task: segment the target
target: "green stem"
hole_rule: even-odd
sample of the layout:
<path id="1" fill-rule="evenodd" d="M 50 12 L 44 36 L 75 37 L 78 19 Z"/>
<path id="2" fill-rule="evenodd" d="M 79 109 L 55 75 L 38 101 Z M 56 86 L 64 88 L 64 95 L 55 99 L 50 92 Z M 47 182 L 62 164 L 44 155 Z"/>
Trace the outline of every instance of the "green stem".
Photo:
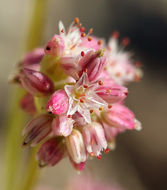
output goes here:
<path id="1" fill-rule="evenodd" d="M 21 89 L 15 89 L 11 94 L 12 99 L 10 105 L 10 113 L 8 117 L 8 123 L 7 127 L 8 127 L 6 140 L 5 157 L 4 178 L 5 176 L 4 183 L 4 190 L 9 190 L 20 189 L 16 186 L 17 182 L 19 164 L 21 163 L 23 158 L 21 154 L 21 132 L 24 126 L 26 117 L 20 109 L 19 104 L 21 98 L 25 92 Z M 32 0 L 33 6 L 34 7 L 28 32 L 28 35 L 25 48 L 26 51 L 29 51 L 41 44 L 41 40 L 43 36 L 44 28 L 44 18 L 46 15 L 46 10 L 47 0 Z M 35 159 L 35 151 L 33 148 L 30 152 L 29 160 L 28 160 L 24 169 L 25 170 L 22 174 L 24 183 L 21 183 L 21 190 L 30 190 L 33 186 L 38 173 L 37 167 Z M 22 180 L 19 181 L 22 182 Z"/>
<path id="2" fill-rule="evenodd" d="M 21 150 L 20 148 L 21 138 L 20 139 L 22 129 L 24 122 L 25 117 L 23 113 L 20 109 L 19 106 L 19 102 L 23 94 L 23 90 L 19 89 L 14 89 L 16 90 L 12 92 L 13 97 L 10 105 L 11 108 L 8 119 L 9 118 L 7 126 L 8 126 L 6 142 L 5 157 L 5 170 L 4 172 L 5 182 L 4 186 L 5 185 L 4 189 L 7 190 L 12 190 L 15 184 L 14 176 L 16 175 L 17 171 L 17 165 L 19 158 L 19 157 Z"/>
<path id="3" fill-rule="evenodd" d="M 21 182 L 18 189 L 16 190 L 29 190 L 33 188 L 36 183 L 37 180 L 39 175 L 39 171 L 37 162 L 35 158 L 36 156 L 37 148 L 30 148 L 29 153 L 28 162 L 26 168 L 26 170 L 24 167 L 25 172 L 24 173 L 26 174 L 24 180 L 23 178 L 23 182 Z"/>

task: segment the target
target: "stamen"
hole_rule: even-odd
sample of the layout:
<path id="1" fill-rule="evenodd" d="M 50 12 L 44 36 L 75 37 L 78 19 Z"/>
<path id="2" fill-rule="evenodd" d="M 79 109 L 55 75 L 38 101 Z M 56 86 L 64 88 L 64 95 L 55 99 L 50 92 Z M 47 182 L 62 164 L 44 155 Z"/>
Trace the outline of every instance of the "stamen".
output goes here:
<path id="1" fill-rule="evenodd" d="M 123 46 L 127 46 L 130 42 L 129 38 L 128 37 L 124 37 L 126 38 L 123 38 L 122 43 Z"/>
<path id="2" fill-rule="evenodd" d="M 100 160 L 101 160 L 101 155 L 97 156 L 97 159 Z"/>
<path id="3" fill-rule="evenodd" d="M 69 115 L 66 117 L 71 118 L 72 118 L 72 115 Z"/>
<path id="4" fill-rule="evenodd" d="M 108 106 L 108 109 L 111 109 L 112 107 L 112 105 L 110 103 Z"/>
<path id="5" fill-rule="evenodd" d="M 81 27 L 80 30 L 80 32 L 85 32 L 85 27 Z"/>
<path id="6" fill-rule="evenodd" d="M 92 37 L 88 36 L 87 40 L 88 38 L 88 41 L 90 41 L 92 40 Z"/>
<path id="7" fill-rule="evenodd" d="M 99 49 L 97 52 L 98 56 L 101 57 L 104 55 L 105 49 Z"/>
<path id="8" fill-rule="evenodd" d="M 83 25 L 80 23 L 76 26 L 79 28 Z"/>
<path id="9" fill-rule="evenodd" d="M 124 93 L 127 97 L 128 94 L 128 91 Z"/>
<path id="10" fill-rule="evenodd" d="M 83 103 L 86 101 L 84 99 L 80 99 L 80 102 Z"/>
<path id="11" fill-rule="evenodd" d="M 98 81 L 99 86 L 100 85 L 103 85 L 103 82 L 102 81 Z"/>
<path id="12" fill-rule="evenodd" d="M 85 55 L 84 51 L 81 51 L 81 56 L 83 57 Z"/>
<path id="13" fill-rule="evenodd" d="M 93 110 L 90 110 L 90 113 L 93 113 Z"/>
<path id="14" fill-rule="evenodd" d="M 77 24 L 79 23 L 79 18 L 77 16 L 74 20 L 74 23 Z"/>
<path id="15" fill-rule="evenodd" d="M 92 156 L 95 156 L 93 152 L 92 153 L 91 151 L 90 156 L 94 157 Z"/>
<path id="16" fill-rule="evenodd" d="M 120 35 L 118 31 L 114 31 L 116 32 L 113 32 L 112 37 L 116 39 L 119 38 L 119 34 Z"/>
<path id="17" fill-rule="evenodd" d="M 102 111 L 104 109 L 101 107 L 100 106 L 99 111 Z"/>
<path id="18" fill-rule="evenodd" d="M 82 71 L 86 73 L 87 73 L 87 69 L 86 68 Z"/>
<path id="19" fill-rule="evenodd" d="M 93 28 L 90 28 L 88 33 L 91 34 L 93 33 Z"/>
<path id="20" fill-rule="evenodd" d="M 98 42 L 98 45 L 100 45 L 102 44 L 102 40 L 98 40 L 97 44 Z"/>
<path id="21" fill-rule="evenodd" d="M 106 92 L 107 93 L 111 93 L 111 89 L 107 89 Z"/>
<path id="22" fill-rule="evenodd" d="M 81 37 L 85 37 L 87 35 L 84 33 L 85 32 L 81 33 Z"/>
<path id="23" fill-rule="evenodd" d="M 108 148 L 106 148 L 105 151 L 106 154 L 109 153 L 110 149 Z"/>
<path id="24" fill-rule="evenodd" d="M 64 33 L 64 29 L 63 30 L 62 28 L 61 33 Z"/>
<path id="25" fill-rule="evenodd" d="M 88 88 L 88 86 L 86 85 L 82 85 L 85 87 L 83 88 Z"/>

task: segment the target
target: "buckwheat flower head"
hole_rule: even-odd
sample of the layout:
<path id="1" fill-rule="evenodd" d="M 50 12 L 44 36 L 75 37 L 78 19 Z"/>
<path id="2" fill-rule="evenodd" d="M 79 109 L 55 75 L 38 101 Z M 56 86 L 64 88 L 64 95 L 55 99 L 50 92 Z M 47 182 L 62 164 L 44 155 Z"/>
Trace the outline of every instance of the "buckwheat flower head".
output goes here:
<path id="1" fill-rule="evenodd" d="M 134 114 L 123 104 L 128 94 L 128 89 L 123 84 L 132 80 L 136 74 L 136 67 L 126 60 L 127 54 L 122 50 L 118 52 L 116 42 L 112 39 L 109 43 L 109 49 L 105 44 L 104 40 L 92 35 L 93 30 L 89 29 L 88 34 L 85 33 L 85 29 L 80 23 L 78 18 L 75 18 L 69 28 L 66 30 L 63 24 L 59 21 L 59 34 L 55 34 L 49 41 L 44 48 L 38 48 L 26 54 L 24 59 L 16 67 L 17 71 L 13 77 L 13 81 L 26 91 L 24 96 L 20 103 L 21 108 L 33 117 L 28 123 L 23 131 L 23 146 L 35 146 L 39 144 L 39 149 L 37 154 L 37 158 L 40 167 L 49 166 L 54 166 L 65 157 L 69 157 L 71 163 L 75 169 L 80 171 L 84 169 L 87 161 L 89 157 L 96 157 L 100 160 L 102 156 L 103 152 L 107 153 L 115 147 L 115 141 L 118 134 L 128 130 L 141 130 L 141 123 L 136 119 Z M 119 77 L 117 72 L 122 73 Z M 113 63 L 117 66 L 112 67 Z M 111 52 L 111 45 L 113 50 Z"/>

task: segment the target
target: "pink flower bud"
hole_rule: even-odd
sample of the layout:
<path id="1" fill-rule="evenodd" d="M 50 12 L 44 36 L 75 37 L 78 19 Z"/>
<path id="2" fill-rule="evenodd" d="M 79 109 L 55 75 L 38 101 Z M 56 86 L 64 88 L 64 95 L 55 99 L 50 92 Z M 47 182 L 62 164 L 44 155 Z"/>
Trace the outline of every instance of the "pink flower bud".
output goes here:
<path id="1" fill-rule="evenodd" d="M 71 158 L 76 164 L 80 164 L 81 162 L 85 162 L 87 158 L 85 147 L 82 135 L 79 130 L 74 129 L 71 134 L 67 137 L 66 138 L 66 143 L 68 152 Z"/>
<path id="2" fill-rule="evenodd" d="M 100 75 L 103 70 L 106 63 L 106 57 L 102 57 L 103 55 L 103 50 L 101 50 L 94 52 L 95 51 L 90 51 L 85 54 L 80 60 L 78 64 L 82 69 L 79 73 L 79 76 L 81 76 L 84 70 L 85 71 L 86 71 L 90 82 L 97 80 L 100 76 Z"/>
<path id="3" fill-rule="evenodd" d="M 21 81 L 22 86 L 31 94 L 37 96 L 48 95 L 53 92 L 54 88 L 52 81 L 45 75 L 43 73 L 35 71 L 28 69 L 23 69 L 21 75 L 20 79 Z"/>
<path id="4" fill-rule="evenodd" d="M 58 138 L 51 138 L 41 145 L 37 154 L 37 158 L 39 161 L 39 166 L 42 167 L 47 166 L 45 165 L 52 166 L 53 166 L 57 164 L 65 155 L 65 146 L 62 141 L 62 139 Z"/>
<path id="5" fill-rule="evenodd" d="M 73 123 L 74 123 L 73 119 L 69 118 L 65 115 L 60 115 L 56 117 L 55 117 L 52 122 L 52 128 L 55 135 L 60 136 L 65 136 L 65 137 L 71 134 L 73 127 Z"/>
<path id="6" fill-rule="evenodd" d="M 104 121 L 105 122 L 110 125 L 116 127 L 123 129 L 134 129 L 135 125 L 135 120 L 134 115 L 128 108 L 121 104 L 114 104 L 111 109 L 107 112 L 102 113 L 102 117 Z"/>
<path id="7" fill-rule="evenodd" d="M 89 125 L 84 126 L 82 132 L 84 140 L 86 146 L 87 152 L 92 153 L 94 153 L 94 155 L 99 156 L 102 150 L 107 148 L 107 141 L 106 141 L 104 132 L 103 128 L 100 124 L 96 122 L 93 122 Z"/>
<path id="8" fill-rule="evenodd" d="M 61 36 L 57 35 L 54 35 L 52 39 L 48 42 L 45 48 L 45 53 L 53 56 L 62 56 L 64 52 L 65 48 L 65 45 L 63 40 Z"/>
<path id="9" fill-rule="evenodd" d="M 32 95 L 28 93 L 26 94 L 25 94 L 20 103 L 21 108 L 26 112 L 29 114 L 33 115 L 36 111 L 36 108 L 34 103 L 34 99 Z"/>
<path id="10" fill-rule="evenodd" d="M 40 142 L 51 132 L 51 128 L 52 116 L 45 114 L 44 114 L 35 118 L 28 123 L 23 131 L 24 140 L 23 145 L 31 144 L 29 145 L 34 146 Z"/>
<path id="11" fill-rule="evenodd" d="M 120 102 L 124 100 L 128 94 L 128 92 L 127 88 L 113 83 L 112 82 L 110 83 L 108 82 L 107 86 L 105 81 L 104 85 L 100 86 L 97 90 L 97 94 L 104 100 L 109 104 L 116 103 Z"/>
<path id="12" fill-rule="evenodd" d="M 44 49 L 42 48 L 37 48 L 32 51 L 26 54 L 24 59 L 23 60 L 20 65 L 23 68 L 25 68 L 37 71 L 41 70 L 40 69 L 40 63 L 44 55 Z"/>
<path id="13" fill-rule="evenodd" d="M 67 112 L 69 104 L 68 101 L 68 97 L 65 91 L 63 90 L 56 90 L 58 91 L 54 92 L 50 98 L 46 106 L 46 108 L 48 112 L 52 112 L 54 114 L 63 114 Z"/>

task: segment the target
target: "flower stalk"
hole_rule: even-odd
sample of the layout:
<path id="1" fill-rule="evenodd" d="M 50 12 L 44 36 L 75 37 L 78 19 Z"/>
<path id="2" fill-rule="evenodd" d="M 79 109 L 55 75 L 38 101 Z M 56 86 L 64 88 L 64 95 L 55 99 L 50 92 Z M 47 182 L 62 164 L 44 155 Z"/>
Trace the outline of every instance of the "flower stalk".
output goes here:
<path id="1" fill-rule="evenodd" d="M 4 190 L 30 190 L 33 186 L 37 177 L 38 172 L 37 165 L 35 158 L 36 149 L 30 149 L 28 160 L 26 164 L 26 168 L 24 165 L 24 176 L 20 166 L 21 162 L 22 164 L 24 158 L 22 154 L 20 145 L 22 140 L 21 136 L 21 132 L 25 123 L 26 117 L 19 107 L 21 99 L 26 92 L 21 88 L 12 90 L 12 97 L 9 104 L 10 108 L 7 126 L 8 128 L 6 132 L 7 135 L 6 140 L 6 148 L 4 170 Z M 34 0 L 30 3 L 32 3 L 33 11 L 31 15 L 30 23 L 28 31 L 27 38 L 25 45 L 25 51 L 29 51 L 36 47 L 36 46 L 41 45 L 41 40 L 43 36 L 43 32 L 45 16 L 44 12 L 46 12 L 47 0 Z M 19 175 L 18 171 L 22 172 L 20 173 L 23 178 L 23 183 L 17 180 Z"/>

